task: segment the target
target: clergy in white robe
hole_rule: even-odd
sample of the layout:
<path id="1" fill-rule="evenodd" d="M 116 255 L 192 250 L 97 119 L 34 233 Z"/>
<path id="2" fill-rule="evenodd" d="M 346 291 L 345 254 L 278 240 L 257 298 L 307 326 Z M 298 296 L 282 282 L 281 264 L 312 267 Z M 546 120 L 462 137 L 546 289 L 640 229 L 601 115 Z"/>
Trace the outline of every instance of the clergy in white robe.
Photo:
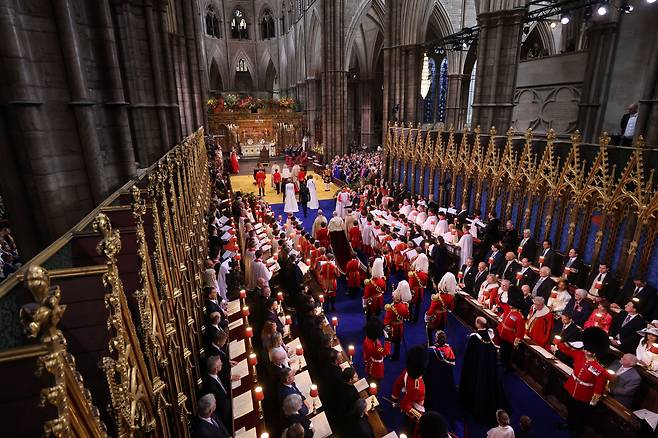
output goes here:
<path id="1" fill-rule="evenodd" d="M 336 211 L 341 218 L 344 218 L 346 214 L 346 209 L 351 206 L 351 202 L 350 195 L 346 188 L 337 195 L 336 206 Z"/>
<path id="2" fill-rule="evenodd" d="M 255 280 L 252 280 L 253 262 L 255 259 L 255 252 L 256 252 L 255 248 L 249 248 L 245 253 L 244 259 L 245 271 L 244 277 L 246 286 L 247 284 L 247 290 L 249 285 L 255 284 Z"/>
<path id="3" fill-rule="evenodd" d="M 426 220 L 428 216 L 426 212 L 424 207 L 419 207 L 419 211 L 416 217 L 415 221 L 416 225 L 422 226 Z"/>
<path id="4" fill-rule="evenodd" d="M 257 286 L 258 279 L 262 278 L 268 281 L 272 278 L 272 273 L 267 267 L 261 258 L 262 254 L 260 250 L 255 253 L 256 257 L 252 264 L 252 271 L 250 279 L 251 283 L 247 285 L 247 289 L 252 290 Z"/>
<path id="5" fill-rule="evenodd" d="M 282 177 L 282 178 L 285 182 L 285 180 L 290 178 L 291 176 L 290 169 L 286 166 L 284 166 L 282 172 L 281 171 Z"/>
<path id="6" fill-rule="evenodd" d="M 325 216 L 324 215 L 322 210 L 318 210 L 316 219 L 314 220 L 312 228 L 312 234 L 311 232 L 312 237 L 316 238 L 317 240 L 317 234 L 316 236 L 317 231 L 321 228 L 321 223 L 327 224 L 327 220 Z"/>
<path id="7" fill-rule="evenodd" d="M 332 219 L 329 221 L 328 228 L 329 232 L 340 231 L 344 231 L 345 228 L 344 221 L 338 214 L 339 213 L 335 212 L 334 211 Z"/>
<path id="8" fill-rule="evenodd" d="M 448 222 L 444 213 L 439 213 L 438 220 L 437 224 L 434 230 L 433 234 L 435 237 L 442 236 L 446 233 L 448 232 Z"/>
<path id="9" fill-rule="evenodd" d="M 472 256 L 473 246 L 473 237 L 464 226 L 464 233 L 459 240 L 458 245 L 460 248 L 460 266 L 465 265 L 468 258 Z"/>
<path id="10" fill-rule="evenodd" d="M 217 289 L 219 294 L 223 300 L 228 301 L 227 295 L 228 289 L 226 278 L 231 269 L 230 265 L 230 259 L 228 259 L 222 263 L 221 263 L 219 271 L 217 278 L 217 283 L 218 287 Z"/>
<path id="11" fill-rule="evenodd" d="M 307 205 L 310 209 L 319 209 L 319 203 L 317 193 L 317 189 L 312 175 L 307 176 L 307 187 L 309 191 L 310 199 Z"/>
<path id="12" fill-rule="evenodd" d="M 366 246 L 371 247 L 372 245 L 373 233 L 373 226 L 371 222 L 367 221 L 363 226 L 361 230 L 362 239 L 362 243 L 364 247 Z"/>
<path id="13" fill-rule="evenodd" d="M 285 199 L 284 212 L 289 213 L 295 213 L 299 211 L 297 201 L 295 195 L 295 186 L 292 182 L 288 182 L 285 187 Z"/>
<path id="14" fill-rule="evenodd" d="M 404 199 L 403 204 L 403 205 L 399 210 L 399 214 L 401 214 L 405 216 L 406 219 L 409 215 L 412 209 L 412 207 L 408 199 Z"/>
<path id="15" fill-rule="evenodd" d="M 425 221 L 422 226 L 422 230 L 425 231 L 433 232 L 437 224 L 438 220 L 435 214 L 431 212 L 428 215 L 427 219 Z"/>

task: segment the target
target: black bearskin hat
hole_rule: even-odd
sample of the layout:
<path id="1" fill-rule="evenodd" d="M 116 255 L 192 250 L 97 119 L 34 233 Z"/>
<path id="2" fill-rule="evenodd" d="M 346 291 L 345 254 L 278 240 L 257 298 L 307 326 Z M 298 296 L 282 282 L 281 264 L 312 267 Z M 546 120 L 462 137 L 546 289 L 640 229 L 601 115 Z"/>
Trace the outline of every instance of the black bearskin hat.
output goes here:
<path id="1" fill-rule="evenodd" d="M 444 438 L 448 436 L 448 432 L 446 423 L 443 417 L 439 413 L 432 411 L 427 411 L 421 417 L 418 424 L 418 433 L 421 438 Z"/>
<path id="2" fill-rule="evenodd" d="M 584 330 L 582 335 L 583 345 L 583 349 L 586 350 L 599 357 L 605 354 L 609 348 L 609 339 L 607 333 L 602 329 L 598 327 L 591 327 Z"/>
<path id="3" fill-rule="evenodd" d="M 508 300 L 507 304 L 512 307 L 519 309 L 522 307 L 523 303 L 521 296 L 517 293 L 511 291 L 509 292 L 508 293 Z"/>
<path id="4" fill-rule="evenodd" d="M 429 358 L 428 356 L 427 349 L 422 346 L 415 346 L 410 349 L 407 354 L 406 369 L 407 373 L 411 378 L 416 379 L 420 377 L 424 372 L 427 367 Z"/>
<path id="5" fill-rule="evenodd" d="M 365 330 L 366 332 L 366 337 L 374 341 L 382 337 L 384 333 L 384 325 L 381 319 L 373 317 L 368 320 Z"/>

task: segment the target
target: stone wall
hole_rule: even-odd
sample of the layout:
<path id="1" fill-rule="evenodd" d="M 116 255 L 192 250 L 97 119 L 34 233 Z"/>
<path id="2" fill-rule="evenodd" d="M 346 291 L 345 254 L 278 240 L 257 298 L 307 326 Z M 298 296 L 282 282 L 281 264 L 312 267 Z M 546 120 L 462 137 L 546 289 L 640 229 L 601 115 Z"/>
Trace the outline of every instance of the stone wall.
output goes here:
<path id="1" fill-rule="evenodd" d="M 0 126 L 0 187 L 19 246 L 24 258 L 33 255 L 72 226 L 115 189 L 134 176 L 138 165 L 146 168 L 186 134 L 204 124 L 205 68 L 199 61 L 198 26 L 196 6 L 191 2 L 173 0 L 148 2 L 97 0 L 0 0 L 0 56 L 2 116 Z"/>

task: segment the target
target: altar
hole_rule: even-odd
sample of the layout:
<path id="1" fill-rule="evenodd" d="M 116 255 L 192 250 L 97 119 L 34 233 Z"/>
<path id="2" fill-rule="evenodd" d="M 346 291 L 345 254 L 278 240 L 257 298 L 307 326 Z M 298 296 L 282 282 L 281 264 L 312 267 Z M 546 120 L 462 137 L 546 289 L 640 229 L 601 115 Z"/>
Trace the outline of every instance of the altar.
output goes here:
<path id="1" fill-rule="evenodd" d="M 241 144 L 241 152 L 244 157 L 260 157 L 263 155 L 261 153 L 264 148 L 267 152 L 269 157 L 276 156 L 276 144 L 273 142 L 269 142 L 262 139 L 259 141 L 255 141 L 251 138 L 246 138 L 245 144 Z"/>

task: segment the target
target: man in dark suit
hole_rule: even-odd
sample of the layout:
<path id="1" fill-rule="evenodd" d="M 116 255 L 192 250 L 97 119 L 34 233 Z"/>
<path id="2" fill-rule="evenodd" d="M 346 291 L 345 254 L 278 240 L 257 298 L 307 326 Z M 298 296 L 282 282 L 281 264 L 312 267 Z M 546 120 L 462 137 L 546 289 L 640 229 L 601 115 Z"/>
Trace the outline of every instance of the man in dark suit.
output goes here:
<path id="1" fill-rule="evenodd" d="M 193 429 L 192 438 L 228 438 L 231 436 L 222 422 L 215 413 L 217 404 L 214 396 L 211 392 L 199 398 L 197 406 L 197 415 L 193 420 Z"/>
<path id="2" fill-rule="evenodd" d="M 628 409 L 632 410 L 635 395 L 641 384 L 642 378 L 636 368 L 637 363 L 637 359 L 635 355 L 627 353 L 622 356 L 618 367 L 614 366 L 611 369 L 616 372 L 609 389 L 609 394 Z"/>
<path id="3" fill-rule="evenodd" d="M 461 208 L 457 215 L 457 219 L 459 223 L 460 227 L 467 223 L 466 220 L 468 216 L 468 207 L 466 203 L 462 203 Z"/>
<path id="4" fill-rule="evenodd" d="M 507 221 L 505 227 L 505 231 L 501 240 L 504 252 L 511 252 L 515 254 L 517 250 L 517 246 L 519 239 L 516 230 L 512 221 Z"/>
<path id="5" fill-rule="evenodd" d="M 584 265 L 583 261 L 578 252 L 575 248 L 569 250 L 568 258 L 565 259 L 562 269 L 562 275 L 565 276 L 569 284 L 579 286 L 577 287 L 582 287 L 582 277 L 584 269 Z"/>
<path id="6" fill-rule="evenodd" d="M 502 269 L 504 265 L 504 259 L 505 257 L 499 243 L 495 243 L 491 245 L 491 251 L 487 255 L 484 261 L 487 263 L 488 267 L 490 273 L 498 275 L 502 274 Z"/>
<path id="7" fill-rule="evenodd" d="M 555 285 L 555 282 L 550 278 L 551 270 L 547 266 L 543 266 L 539 271 L 539 277 L 535 283 L 532 289 L 532 294 L 533 298 L 537 296 L 543 297 L 547 303 L 552 289 Z"/>
<path id="8" fill-rule="evenodd" d="M 463 277 L 459 282 L 462 289 L 468 294 L 473 295 L 473 290 L 477 269 L 474 265 L 474 261 L 472 257 L 468 257 L 465 264 L 461 267 L 460 271 Z"/>
<path id="9" fill-rule="evenodd" d="M 582 328 L 593 311 L 594 308 L 592 304 L 587 298 L 587 291 L 583 289 L 577 289 L 574 293 L 574 295 L 566 306 L 564 312 L 569 312 L 572 316 L 574 323 Z"/>
<path id="10" fill-rule="evenodd" d="M 498 243 L 500 239 L 499 226 L 500 222 L 498 218 L 496 217 L 495 212 L 491 211 L 488 216 L 488 221 L 486 225 L 483 230 L 482 236 L 483 244 L 482 248 L 484 252 L 488 251 L 491 246 L 495 243 Z"/>
<path id="11" fill-rule="evenodd" d="M 265 315 L 265 320 L 275 323 L 277 327 L 277 331 L 283 335 L 284 333 L 284 325 L 281 321 L 278 315 L 279 303 L 277 299 L 271 296 L 266 302 L 265 307 L 266 308 Z"/>
<path id="12" fill-rule="evenodd" d="M 627 302 L 632 301 L 635 303 L 639 314 L 647 316 L 652 315 L 656 304 L 656 289 L 650 286 L 641 278 L 634 278 L 632 283 L 628 285 L 621 291 L 614 303 L 618 306 L 624 306 Z"/>
<path id="13" fill-rule="evenodd" d="M 533 298 L 531 294 L 531 289 L 529 285 L 522 285 L 521 288 L 522 297 L 521 298 L 521 306 L 519 309 L 525 318 L 527 319 L 531 308 L 533 304 Z"/>
<path id="14" fill-rule="evenodd" d="M 531 230 L 526 228 L 523 232 L 523 237 L 519 243 L 517 248 L 514 250 L 517 254 L 519 259 L 527 258 L 532 263 L 536 259 L 537 249 L 537 245 L 536 241 L 532 237 Z M 519 255 L 518 247 L 522 248 Z"/>
<path id="15" fill-rule="evenodd" d="M 212 312 L 218 312 L 223 313 L 223 309 L 220 306 L 221 297 L 218 300 L 218 294 L 217 290 L 213 287 L 205 287 L 204 290 L 205 297 L 206 297 L 204 302 L 205 306 L 205 313 L 208 317 Z"/>
<path id="16" fill-rule="evenodd" d="M 281 403 L 288 395 L 295 394 L 299 395 L 304 402 L 305 398 L 301 392 L 297 387 L 295 381 L 295 371 L 289 368 L 282 368 L 279 372 L 279 377 L 280 381 L 279 386 L 279 399 Z M 299 411 L 300 414 L 305 416 L 308 414 L 309 410 L 305 403 Z"/>
<path id="17" fill-rule="evenodd" d="M 515 274 L 515 278 L 514 282 L 520 287 L 524 285 L 528 285 L 531 289 L 534 285 L 539 275 L 531 268 L 531 263 L 528 258 L 521 258 L 521 264 L 518 270 Z"/>
<path id="18" fill-rule="evenodd" d="M 232 412 L 230 386 L 225 385 L 220 377 L 222 366 L 221 358 L 217 356 L 210 356 L 206 362 L 206 373 L 202 378 L 202 394 L 211 394 L 214 396 L 218 410 L 217 415 L 227 430 L 232 432 Z"/>
<path id="19" fill-rule="evenodd" d="M 581 340 L 582 332 L 580 328 L 573 322 L 571 313 L 564 310 L 560 318 L 561 328 L 556 332 L 561 338 L 561 342 L 569 342 Z M 556 357 L 569 366 L 573 366 L 573 360 L 559 350 L 555 352 Z"/>
<path id="20" fill-rule="evenodd" d="M 590 274 L 589 278 L 585 284 L 585 286 L 592 297 L 605 297 L 609 302 L 613 302 L 618 291 L 618 284 L 612 273 L 609 271 L 606 263 L 600 263 L 598 267 L 598 271 L 594 271 Z"/>
<path id="21" fill-rule="evenodd" d="M 554 269 L 555 257 L 556 257 L 555 252 L 552 248 L 552 244 L 550 240 L 544 240 L 541 248 L 537 254 L 537 265 L 541 267 L 546 266 L 552 270 Z"/>
<path id="22" fill-rule="evenodd" d="M 207 346 L 212 343 L 213 338 L 214 339 L 218 332 L 227 330 L 222 326 L 222 317 L 220 312 L 214 312 L 209 315 L 210 320 L 208 325 L 206 327 L 206 344 Z M 226 323 L 225 327 L 228 325 Z"/>
<path id="23" fill-rule="evenodd" d="M 641 336 L 637 332 L 642 329 L 646 328 L 646 322 L 637 311 L 636 304 L 632 299 L 625 305 L 624 310 L 620 312 L 614 320 L 608 334 L 613 337 L 611 343 L 621 351 L 625 353 L 635 352 Z"/>
<path id="24" fill-rule="evenodd" d="M 505 255 L 505 260 L 501 268 L 500 267 L 501 272 L 499 277 L 505 279 L 509 280 L 512 284 L 516 284 L 516 272 L 520 270 L 521 267 L 517 261 L 516 263 L 514 252 L 508 251 Z"/>
<path id="25" fill-rule="evenodd" d="M 478 270 L 475 275 L 475 279 L 474 279 L 472 296 L 477 298 L 481 286 L 486 280 L 488 273 L 487 265 L 483 262 L 478 263 Z"/>

